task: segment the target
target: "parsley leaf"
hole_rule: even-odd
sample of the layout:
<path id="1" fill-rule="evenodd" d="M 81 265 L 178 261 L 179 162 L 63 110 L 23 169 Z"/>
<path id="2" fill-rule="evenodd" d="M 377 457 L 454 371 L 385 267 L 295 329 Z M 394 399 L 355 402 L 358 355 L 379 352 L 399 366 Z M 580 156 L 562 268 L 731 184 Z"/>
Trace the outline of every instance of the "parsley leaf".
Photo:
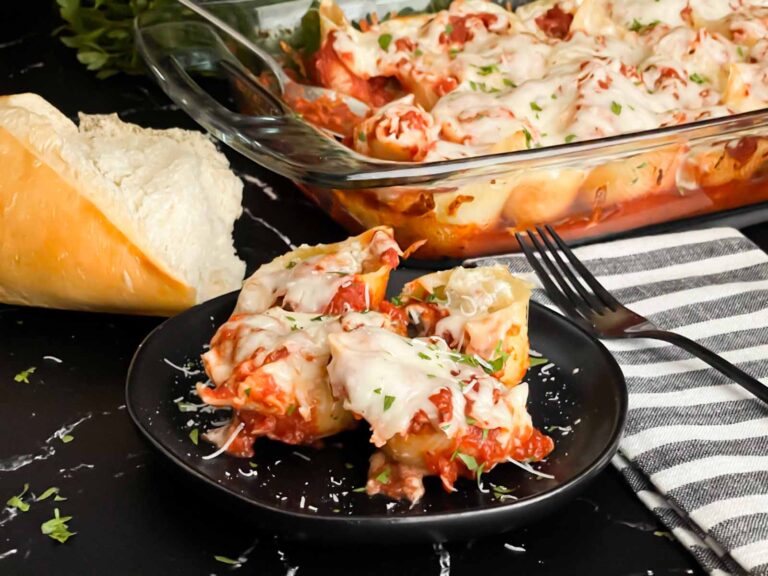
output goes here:
<path id="1" fill-rule="evenodd" d="M 62 436 L 61 435 L 60 440 L 65 444 L 70 442 L 74 440 L 74 438 L 73 436 L 69 434 L 66 434 Z"/>
<path id="2" fill-rule="evenodd" d="M 189 437 L 194 445 L 198 445 L 199 439 L 199 430 L 196 428 L 189 433 Z"/>
<path id="3" fill-rule="evenodd" d="M 387 33 L 380 35 L 378 39 L 378 43 L 382 50 L 387 51 L 393 39 L 391 34 Z"/>
<path id="4" fill-rule="evenodd" d="M 533 138 L 529 131 L 527 129 L 523 129 L 524 134 L 526 139 L 526 148 L 531 148 L 531 145 Z"/>
<path id="5" fill-rule="evenodd" d="M 390 479 L 390 474 L 391 472 L 390 467 L 386 467 L 382 472 L 377 475 L 375 479 L 382 484 L 388 484 Z"/>
<path id="6" fill-rule="evenodd" d="M 540 112 L 542 111 L 542 109 L 535 101 L 531 101 L 530 103 L 530 107 L 533 111 Z"/>
<path id="7" fill-rule="evenodd" d="M 402 306 L 403 303 L 401 298 L 399 296 L 395 296 L 390 299 L 390 301 L 391 303 L 396 306 Z"/>
<path id="8" fill-rule="evenodd" d="M 30 508 L 29 504 L 23 501 L 22 498 L 26 493 L 29 489 L 29 484 L 25 482 L 22 492 L 19 494 L 11 497 L 6 503 L 7 507 L 15 508 L 23 512 L 27 512 Z"/>
<path id="9" fill-rule="evenodd" d="M 488 362 L 492 370 L 492 374 L 496 373 L 502 370 L 509 356 L 509 354 L 502 349 L 502 342 L 503 341 L 499 340 L 495 349 L 494 353 L 496 357 L 495 359 Z"/>
<path id="10" fill-rule="evenodd" d="M 566 142 L 564 143 L 569 143 L 573 142 L 576 138 L 576 135 L 571 133 L 571 134 L 566 135 L 564 141 Z"/>
<path id="11" fill-rule="evenodd" d="M 395 396 L 385 395 L 384 400 L 384 411 L 386 411 L 391 407 L 395 400 Z"/>
<path id="12" fill-rule="evenodd" d="M 702 84 L 706 82 L 707 78 L 697 73 L 692 73 L 689 77 L 691 81 L 697 84 Z"/>
<path id="13" fill-rule="evenodd" d="M 473 456 L 459 452 L 456 455 L 460 458 L 469 471 L 474 471 L 478 469 L 478 465 L 476 460 Z"/>
<path id="14" fill-rule="evenodd" d="M 418 357 L 425 360 L 429 360 L 431 359 L 430 356 L 423 352 L 418 352 Z"/>
<path id="15" fill-rule="evenodd" d="M 612 100 L 610 108 L 613 113 L 617 116 L 621 114 L 622 108 L 621 104 L 618 103 Z"/>
<path id="16" fill-rule="evenodd" d="M 215 560 L 224 564 L 231 565 L 239 565 L 242 563 L 238 560 L 235 560 L 225 556 L 219 555 L 215 555 L 214 558 Z"/>
<path id="17" fill-rule="evenodd" d="M 67 524 L 72 518 L 72 516 L 60 516 L 59 508 L 54 508 L 54 518 L 45 522 L 41 526 L 41 530 L 42 534 L 47 535 L 53 539 L 59 541 L 60 543 L 64 543 L 72 536 L 76 534 L 69 531 L 69 528 Z"/>
<path id="18" fill-rule="evenodd" d="M 298 262 L 296 260 L 292 260 L 286 265 L 286 269 L 291 269 L 295 267 L 296 266 Z"/>
<path id="19" fill-rule="evenodd" d="M 295 412 L 296 408 L 296 406 L 297 405 L 293 404 L 289 406 L 286 411 L 286 414 L 290 416 L 291 415 Z"/>
<path id="20" fill-rule="evenodd" d="M 41 494 L 40 496 L 36 497 L 35 501 L 38 502 L 45 500 L 54 495 L 57 495 L 59 491 L 59 487 L 50 487 Z"/>
<path id="21" fill-rule="evenodd" d="M 372 391 L 376 394 L 381 394 L 381 389 L 380 387 L 375 389 Z"/>
<path id="22" fill-rule="evenodd" d="M 635 18 L 634 18 L 632 22 L 629 27 L 630 31 L 641 33 L 652 29 L 656 27 L 661 22 L 657 19 L 652 21 L 645 25 Z"/>
<path id="23" fill-rule="evenodd" d="M 496 64 L 492 64 L 483 66 L 473 65 L 473 66 L 478 69 L 478 74 L 482 76 L 487 76 L 493 73 L 498 71 L 498 68 Z"/>
<path id="24" fill-rule="evenodd" d="M 529 363 L 530 367 L 533 367 L 549 363 L 549 359 L 542 357 L 529 357 Z"/>
<path id="25" fill-rule="evenodd" d="M 14 376 L 14 381 L 18 383 L 29 383 L 29 376 L 37 370 L 34 366 L 22 371 Z"/>
<path id="26" fill-rule="evenodd" d="M 517 87 L 517 84 L 511 80 L 507 78 L 504 78 L 503 81 L 504 85 L 508 87 L 515 88 Z"/>

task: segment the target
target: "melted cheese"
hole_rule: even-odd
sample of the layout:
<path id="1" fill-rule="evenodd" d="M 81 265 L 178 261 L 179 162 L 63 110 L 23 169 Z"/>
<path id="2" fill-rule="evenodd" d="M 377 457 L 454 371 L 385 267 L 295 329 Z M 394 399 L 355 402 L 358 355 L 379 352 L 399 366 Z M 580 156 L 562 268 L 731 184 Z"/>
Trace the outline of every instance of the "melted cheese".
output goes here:
<path id="1" fill-rule="evenodd" d="M 333 47 L 344 56 L 345 65 L 365 78 L 396 77 L 431 114 L 438 133 L 417 131 L 403 141 L 418 140 L 419 152 L 408 159 L 432 161 L 558 144 L 657 128 L 733 112 L 726 97 L 733 63 L 761 64 L 768 59 L 765 48 L 753 50 L 768 35 L 768 11 L 763 0 L 538 0 L 511 13 L 493 3 L 480 0 L 455 0 L 447 10 L 417 18 L 394 18 L 363 32 L 348 27 Z M 574 18 L 569 34 L 563 39 L 547 37 L 540 24 L 553 8 Z M 768 107 L 759 77 L 748 72 L 741 75 L 747 91 L 754 87 L 746 108 Z M 388 123 L 396 123 L 391 116 L 408 112 L 405 107 L 389 111 Z M 359 151 L 376 156 L 376 146 L 368 145 Z M 396 45 L 399 38 L 409 39 L 408 48 Z M 382 46 L 381 35 L 391 35 L 392 41 Z M 441 79 L 449 80 L 450 89 L 439 88 Z M 455 37 L 451 34 L 461 25 L 463 31 Z M 421 92 L 433 90 L 433 97 L 425 97 Z"/>
<path id="2" fill-rule="evenodd" d="M 484 428 L 500 428 L 510 433 L 522 426 L 530 426 L 530 419 L 525 409 L 527 390 L 524 384 L 519 390 L 511 390 L 482 370 L 457 361 L 460 356 L 448 349 L 444 341 L 438 338 L 424 339 L 409 339 L 379 328 L 365 327 L 353 332 L 332 334 L 328 336 L 333 356 L 328 368 L 330 382 L 336 396 L 345 398 L 344 407 L 367 420 L 371 426 L 373 443 L 380 447 L 396 435 L 406 435 L 414 417 L 422 411 L 435 428 L 441 430 L 449 438 L 459 437 L 467 428 L 467 417 L 471 417 Z M 430 398 L 444 390 L 449 393 L 452 407 L 450 419 L 441 419 L 436 406 Z"/>
<path id="3" fill-rule="evenodd" d="M 387 250 L 394 249 L 398 255 L 402 253 L 390 233 L 379 229 L 367 244 L 358 237 L 354 237 L 344 242 L 314 249 L 305 245 L 261 267 L 245 282 L 234 313 L 253 313 L 264 312 L 282 298 L 282 307 L 301 312 L 322 313 L 339 289 L 351 283 L 354 275 L 364 273 L 365 263 L 374 262 L 373 268 L 377 268 L 379 259 Z M 318 253 L 307 256 L 301 254 L 311 250 Z"/>
<path id="4" fill-rule="evenodd" d="M 203 360 L 212 382 L 218 386 L 224 385 L 237 370 L 245 370 L 250 373 L 258 371 L 271 377 L 281 396 L 283 410 L 295 405 L 303 417 L 309 421 L 312 406 L 317 403 L 313 396 L 316 390 L 327 382 L 326 366 L 330 358 L 328 334 L 355 330 L 363 326 L 389 327 L 389 317 L 376 312 L 360 313 L 350 313 L 343 316 L 326 316 L 288 311 L 278 308 L 273 308 L 262 314 L 243 315 L 230 320 L 221 327 L 212 342 L 211 349 L 203 355 Z M 246 390 L 251 384 L 244 378 L 239 384 L 231 404 L 242 409 L 253 409 L 257 407 L 248 403 Z M 289 353 L 283 357 L 265 364 L 265 360 L 271 355 L 284 349 Z M 252 398 L 258 402 L 261 398 Z"/>

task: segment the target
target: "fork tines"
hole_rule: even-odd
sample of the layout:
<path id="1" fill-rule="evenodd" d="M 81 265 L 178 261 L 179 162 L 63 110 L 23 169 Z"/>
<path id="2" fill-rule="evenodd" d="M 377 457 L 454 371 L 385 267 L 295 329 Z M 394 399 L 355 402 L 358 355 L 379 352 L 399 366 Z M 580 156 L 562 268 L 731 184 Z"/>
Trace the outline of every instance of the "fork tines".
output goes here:
<path id="1" fill-rule="evenodd" d="M 544 286 L 547 293 L 557 306 L 567 314 L 588 318 L 590 315 L 604 313 L 606 309 L 614 311 L 621 305 L 596 279 L 575 255 L 550 225 L 536 226 L 534 230 L 526 230 L 528 242 L 520 232 L 515 235 L 526 257 Z M 561 252 L 567 258 L 568 262 L 563 259 Z"/>

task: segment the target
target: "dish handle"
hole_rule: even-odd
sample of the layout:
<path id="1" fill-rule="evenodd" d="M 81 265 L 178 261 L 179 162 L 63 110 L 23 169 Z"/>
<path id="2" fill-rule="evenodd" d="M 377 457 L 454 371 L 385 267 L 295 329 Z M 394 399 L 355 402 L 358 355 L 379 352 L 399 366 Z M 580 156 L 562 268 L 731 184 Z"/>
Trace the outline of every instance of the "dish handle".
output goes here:
<path id="1" fill-rule="evenodd" d="M 316 128 L 304 122 L 284 103 L 267 89 L 257 78 L 227 47 L 219 35 L 208 25 L 200 22 L 180 21 L 136 27 L 136 45 L 154 76 L 171 99 L 218 139 L 255 161 L 285 175 L 306 181 L 313 168 L 321 173 L 341 175 L 359 173 L 367 163 L 345 147 Z M 243 106 L 255 115 L 233 111 L 217 100 L 194 79 L 192 75 L 227 80 L 236 94 L 247 95 Z"/>

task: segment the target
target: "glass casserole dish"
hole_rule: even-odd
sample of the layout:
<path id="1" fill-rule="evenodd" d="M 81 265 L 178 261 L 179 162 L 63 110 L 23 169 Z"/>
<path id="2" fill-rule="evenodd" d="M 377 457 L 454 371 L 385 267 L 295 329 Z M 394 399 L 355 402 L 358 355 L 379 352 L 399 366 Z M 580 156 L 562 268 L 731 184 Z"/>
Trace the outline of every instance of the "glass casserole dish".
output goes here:
<path id="1" fill-rule="evenodd" d="M 378 225 L 392 226 L 401 245 L 424 239 L 428 241 L 414 257 L 427 259 L 462 258 L 516 250 L 514 231 L 549 222 L 567 239 L 588 239 L 660 223 L 756 204 L 768 200 L 768 110 L 764 109 L 646 131 L 514 151 L 429 162 L 394 162 L 363 156 L 304 120 L 263 85 L 259 59 L 191 14 L 174 6 L 144 14 L 136 23 L 138 49 L 164 90 L 176 103 L 216 137 L 263 166 L 292 180 L 330 215 L 353 233 Z M 264 0 L 204 1 L 206 7 L 241 32 L 279 55 L 279 40 L 298 27 L 311 4 L 304 0 L 265 5 Z M 339 3 L 348 18 L 359 21 L 375 13 L 382 17 L 403 7 L 424 8 L 426 3 L 351 1 Z M 235 105 L 222 104 L 207 87 L 213 78 L 222 79 Z"/>

